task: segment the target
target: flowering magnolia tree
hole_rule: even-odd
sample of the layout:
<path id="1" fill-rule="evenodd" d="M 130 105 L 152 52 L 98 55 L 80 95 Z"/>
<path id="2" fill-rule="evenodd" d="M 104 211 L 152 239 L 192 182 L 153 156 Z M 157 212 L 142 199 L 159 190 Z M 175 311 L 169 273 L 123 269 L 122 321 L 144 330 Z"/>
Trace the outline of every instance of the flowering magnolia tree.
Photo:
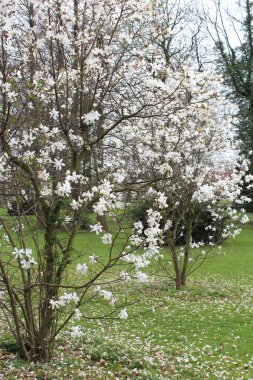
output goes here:
<path id="1" fill-rule="evenodd" d="M 114 185 L 107 180 L 108 174 L 104 169 L 104 142 L 127 120 L 137 119 L 144 120 L 165 116 L 173 94 L 166 88 L 156 93 L 148 85 L 156 64 L 156 49 L 145 37 L 145 30 L 150 30 L 152 15 L 150 2 L 120 1 L 54 1 L 2 2 L 0 6 L 1 40 L 0 56 L 1 88 L 1 186 L 7 185 L 7 195 L 16 198 L 18 214 L 16 221 L 12 227 L 2 218 L 4 244 L 0 258 L 1 306 L 24 359 L 46 361 L 50 358 L 56 336 L 72 317 L 80 318 L 79 307 L 95 297 L 103 297 L 118 309 L 116 298 L 106 287 L 106 283 L 129 279 L 130 275 L 124 271 L 109 280 L 102 276 L 121 260 L 138 271 L 132 276 L 144 282 L 146 276 L 139 271 L 150 255 L 157 252 L 159 233 L 156 211 L 149 214 L 148 239 L 136 246 L 131 244 L 131 233 L 126 233 L 122 244 L 115 247 L 117 234 L 123 234 L 122 222 L 112 210 L 120 208 L 121 196 L 114 192 Z M 107 258 L 102 261 L 84 249 L 76 268 L 80 275 L 72 282 L 67 282 L 65 274 L 73 259 L 75 237 L 87 213 L 92 208 L 99 218 L 109 212 L 118 225 L 115 237 L 108 233 L 102 235 L 102 242 L 109 246 Z M 36 221 L 24 215 L 23 198 L 32 198 Z M 141 246 L 145 247 L 144 254 L 136 259 L 131 253 Z M 80 336 L 82 332 L 79 326 L 74 326 L 71 334 Z M 102 233 L 102 227 L 99 223 L 91 228 L 97 234 Z M 128 315 L 123 308 L 118 316 L 124 318 Z M 44 233 L 39 231 L 39 227 L 44 229 Z M 63 238 L 62 229 L 66 231 Z"/>
<path id="2" fill-rule="evenodd" d="M 213 246 L 230 236 L 235 237 L 240 231 L 240 224 L 246 223 L 248 219 L 242 204 L 251 200 L 241 195 L 243 179 L 250 188 L 252 176 L 246 174 L 248 161 L 239 155 L 238 144 L 233 141 L 237 131 L 233 126 L 224 100 L 217 92 L 221 85 L 221 79 L 210 72 L 204 73 L 195 72 L 186 67 L 176 74 L 168 72 L 163 84 L 154 80 L 152 84 L 155 88 L 168 85 L 176 88 L 173 102 L 169 105 L 174 108 L 174 113 L 166 117 L 166 121 L 154 119 L 148 124 L 137 122 L 133 127 L 133 123 L 124 126 L 115 141 L 115 145 L 119 147 L 118 154 L 119 167 L 116 172 L 123 182 L 125 178 L 133 178 L 133 183 L 142 177 L 142 184 L 149 180 L 150 188 L 133 187 L 133 200 L 137 196 L 153 202 L 153 207 L 160 212 L 160 227 L 163 232 L 163 242 L 166 246 L 161 262 L 162 265 L 174 279 L 178 289 L 186 283 L 187 276 L 198 268 L 210 253 Z M 138 223 L 139 233 L 145 235 L 144 228 L 146 223 Z M 195 238 L 197 226 L 203 230 Z M 173 269 L 172 275 L 169 266 L 171 260 Z M 122 145 L 124 145 L 124 153 L 122 153 Z M 176 81 L 180 81 L 179 88 Z"/>
<path id="3" fill-rule="evenodd" d="M 0 53 L 0 124 L 1 157 L 0 176 L 4 207 L 12 196 L 16 219 L 1 218 L 2 240 L 0 259 L 0 304 L 24 358 L 31 361 L 50 359 L 56 338 L 68 322 L 72 321 L 71 336 L 81 336 L 83 332 L 78 323 L 79 318 L 88 318 L 88 303 L 96 298 L 108 301 L 112 308 L 109 314 L 123 319 L 127 317 L 126 302 L 115 294 L 118 282 L 135 279 L 145 283 L 147 276 L 142 270 L 159 251 L 166 233 L 176 272 L 176 282 L 178 287 L 185 282 L 185 270 L 178 272 L 179 259 L 174 244 L 175 224 L 162 213 L 169 207 L 180 210 L 179 214 L 187 223 L 187 240 L 184 250 L 187 269 L 189 260 L 189 247 L 193 245 L 191 238 L 191 215 L 195 204 L 219 204 L 221 199 L 233 200 L 240 192 L 241 174 L 232 167 L 231 177 L 225 176 L 222 166 L 217 173 L 213 159 L 226 150 L 226 134 L 229 124 L 216 120 L 216 96 L 206 77 L 192 73 L 186 68 L 170 71 L 159 40 L 169 33 L 165 27 L 157 28 L 155 1 L 108 0 L 20 1 L 0 3 L 1 40 Z M 146 227 L 137 222 L 130 232 L 119 209 L 124 209 L 138 191 L 143 192 L 147 186 L 153 189 L 148 193 L 155 199 L 153 209 L 148 210 Z M 94 235 L 100 235 L 105 247 L 105 255 L 95 255 L 89 243 L 81 252 L 76 251 L 75 238 L 89 211 L 93 210 L 100 222 L 90 226 Z M 116 227 L 112 234 L 106 231 L 105 215 L 109 215 Z M 31 206 L 35 216 L 28 216 L 25 202 Z M 232 182 L 232 191 L 228 192 L 228 177 Z M 74 269 L 77 275 L 68 278 L 67 274 Z M 122 271 L 115 270 L 120 264 Z"/>
<path id="4" fill-rule="evenodd" d="M 49 360 L 56 336 L 70 320 L 81 317 L 80 307 L 95 297 L 104 297 L 117 310 L 119 306 L 115 295 L 105 286 L 121 280 L 136 279 L 146 282 L 146 275 L 140 271 L 158 251 L 158 243 L 161 234 L 159 212 L 150 210 L 148 214 L 148 225 L 145 238 L 138 236 L 138 225 L 132 232 L 123 232 L 124 227 L 115 210 L 121 207 L 124 199 L 123 193 L 129 189 L 130 183 L 124 183 L 122 188 L 122 175 L 108 167 L 107 149 L 120 130 L 132 120 L 134 125 L 140 120 L 150 122 L 154 119 L 163 121 L 173 113 L 176 105 L 173 99 L 182 82 L 179 76 L 173 85 L 166 85 L 158 78 L 163 67 L 163 59 L 158 46 L 150 40 L 150 35 L 156 40 L 161 35 L 167 35 L 165 28 L 159 29 L 154 21 L 156 14 L 150 1 L 140 3 L 125 1 L 62 1 L 1 3 L 1 55 L 0 59 L 1 81 L 1 177 L 2 189 L 7 188 L 6 202 L 12 197 L 11 205 L 15 204 L 16 221 L 10 224 L 4 217 L 1 221 L 4 241 L 0 259 L 1 281 L 1 304 L 10 328 L 18 343 L 22 356 L 28 360 Z M 101 241 L 110 247 L 105 261 L 88 252 L 90 247 L 85 247 L 76 267 L 79 276 L 71 282 L 66 279 L 67 268 L 71 266 L 75 252 L 74 241 L 77 233 L 90 209 L 100 218 L 109 213 L 118 226 L 115 236 L 104 233 Z M 120 259 L 129 269 L 109 278 L 105 275 Z M 23 201 L 31 201 L 35 217 L 29 218 Z M 97 234 L 103 233 L 103 227 L 99 222 L 92 227 L 92 231 Z M 81 336 L 82 332 L 78 325 L 74 325 L 71 334 Z M 144 247 L 144 254 L 134 256 L 133 252 Z M 118 316 L 125 319 L 127 312 L 123 308 Z M 140 181 L 136 177 L 134 186 L 140 186 Z M 120 245 L 116 239 L 120 233 Z"/>

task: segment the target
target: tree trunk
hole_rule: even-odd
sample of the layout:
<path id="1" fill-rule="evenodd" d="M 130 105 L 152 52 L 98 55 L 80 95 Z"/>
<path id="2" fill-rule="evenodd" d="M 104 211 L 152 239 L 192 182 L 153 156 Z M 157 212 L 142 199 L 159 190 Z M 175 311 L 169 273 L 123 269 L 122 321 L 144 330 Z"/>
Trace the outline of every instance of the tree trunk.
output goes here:
<path id="1" fill-rule="evenodd" d="M 181 287 L 181 273 L 177 255 L 175 246 L 171 235 L 169 231 L 167 232 L 167 236 L 168 244 L 170 249 L 171 255 L 173 262 L 175 274 L 175 280 L 176 288 L 178 291 Z"/>
<path id="2" fill-rule="evenodd" d="M 55 310 L 51 306 L 49 302 L 53 299 L 57 298 L 58 292 L 57 286 L 52 285 L 58 285 L 56 276 L 55 253 L 55 249 L 57 237 L 57 229 L 56 222 L 58 218 L 60 210 L 60 204 L 58 204 L 57 208 L 48 218 L 47 223 L 47 227 L 45 233 L 45 253 L 46 261 L 45 282 L 43 298 L 40 311 L 40 326 L 39 331 L 37 335 L 37 346 L 35 351 L 37 356 L 40 360 L 45 362 L 49 360 L 50 356 L 50 348 L 52 347 L 51 338 L 53 326 L 55 315 Z"/>
<path id="3" fill-rule="evenodd" d="M 184 259 L 183 266 L 181 274 L 181 285 L 185 286 L 186 284 L 187 277 L 187 273 L 189 261 L 190 248 L 192 232 L 192 216 L 190 216 L 187 222 L 186 239 L 186 243 L 184 253 Z"/>
<path id="4" fill-rule="evenodd" d="M 35 363 L 38 362 L 42 363 L 46 363 L 50 361 L 52 353 L 52 346 L 53 346 L 52 342 L 49 338 L 50 334 L 50 330 L 48 336 L 44 336 L 39 333 L 36 334 L 34 346 L 27 347 L 27 351 L 29 356 L 28 361 Z"/>
<path id="5" fill-rule="evenodd" d="M 97 215 L 97 221 L 101 224 L 104 231 L 107 232 L 109 231 L 107 222 L 106 215 Z"/>

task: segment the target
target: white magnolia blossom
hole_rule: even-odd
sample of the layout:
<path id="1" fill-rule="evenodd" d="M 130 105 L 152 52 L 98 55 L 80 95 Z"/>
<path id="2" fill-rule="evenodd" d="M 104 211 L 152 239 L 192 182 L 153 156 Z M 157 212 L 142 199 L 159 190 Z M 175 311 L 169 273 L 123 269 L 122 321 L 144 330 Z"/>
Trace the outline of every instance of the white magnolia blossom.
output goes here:
<path id="1" fill-rule="evenodd" d="M 93 264 L 95 264 L 97 261 L 98 257 L 94 255 L 90 255 L 89 258 L 90 262 Z"/>
<path id="2" fill-rule="evenodd" d="M 119 318 L 125 320 L 123 319 L 127 319 L 128 318 L 128 314 L 126 310 L 127 309 L 122 309 L 119 314 Z"/>
<path id="3" fill-rule="evenodd" d="M 134 223 L 134 227 L 136 231 L 138 234 L 142 234 L 144 227 L 142 222 L 140 221 Z"/>
<path id="4" fill-rule="evenodd" d="M 244 214 L 242 218 L 240 219 L 240 223 L 243 224 L 245 224 L 249 222 L 249 218 L 247 214 Z"/>
<path id="5" fill-rule="evenodd" d="M 111 291 L 104 290 L 100 290 L 100 295 L 112 305 L 114 305 L 116 301 L 116 299 Z"/>
<path id="6" fill-rule="evenodd" d="M 95 232 L 96 234 L 97 235 L 98 235 L 103 232 L 103 229 L 101 224 L 99 223 L 98 223 L 94 225 L 90 225 L 91 232 Z"/>
<path id="7" fill-rule="evenodd" d="M 86 263 L 80 264 L 81 263 L 77 264 L 76 268 L 77 272 L 80 272 L 82 274 L 86 274 L 88 270 L 88 267 Z"/>
<path id="8" fill-rule="evenodd" d="M 82 314 L 78 308 L 76 309 L 75 310 L 75 318 L 78 320 L 80 320 L 83 314 Z"/>
<path id="9" fill-rule="evenodd" d="M 64 164 L 63 159 L 55 159 L 53 162 L 53 164 L 56 170 L 60 170 L 65 166 L 65 162 Z"/>
<path id="10" fill-rule="evenodd" d="M 56 194 L 59 196 L 63 197 L 71 195 L 72 189 L 70 182 L 66 181 L 63 183 L 59 183 L 57 187 Z"/>
<path id="11" fill-rule="evenodd" d="M 101 289 L 101 286 L 97 285 L 96 287 L 95 285 L 94 291 L 96 294 L 102 297 L 107 301 L 108 301 L 110 305 L 115 305 L 117 299 L 116 298 L 112 292 L 113 291 L 104 290 L 106 289 Z"/>
<path id="12" fill-rule="evenodd" d="M 82 117 L 82 118 L 86 124 L 90 124 L 94 123 L 94 122 L 99 120 L 100 116 L 99 112 L 97 111 L 92 111 L 87 114 L 83 116 Z"/>
<path id="13" fill-rule="evenodd" d="M 112 242 L 112 235 L 109 233 L 107 233 L 103 235 L 101 239 L 104 244 L 111 244 Z"/>

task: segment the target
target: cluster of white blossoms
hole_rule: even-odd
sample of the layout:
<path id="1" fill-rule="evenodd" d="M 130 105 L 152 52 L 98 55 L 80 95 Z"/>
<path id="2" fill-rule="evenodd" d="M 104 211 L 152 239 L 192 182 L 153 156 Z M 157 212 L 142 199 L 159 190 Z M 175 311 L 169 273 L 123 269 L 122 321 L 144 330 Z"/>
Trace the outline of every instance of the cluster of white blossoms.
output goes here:
<path id="1" fill-rule="evenodd" d="M 115 204 L 118 200 L 113 190 L 113 186 L 112 185 L 108 180 L 104 180 L 97 188 L 98 193 L 99 195 L 99 199 L 98 201 L 93 208 L 95 213 L 98 215 L 102 216 L 103 215 L 111 209 L 112 209 Z"/>
<path id="2" fill-rule="evenodd" d="M 206 202 L 212 201 L 215 202 L 214 197 L 214 191 L 213 186 L 207 185 L 209 184 L 204 184 L 195 191 L 192 197 L 192 201 L 196 201 L 201 203 Z"/>
<path id="3" fill-rule="evenodd" d="M 150 189 L 149 187 L 147 194 L 149 198 L 154 200 L 153 201 L 154 207 L 160 209 L 158 210 L 163 210 L 169 207 L 167 203 L 168 199 L 164 192 L 158 191 L 154 189 L 151 187 Z"/>
<path id="4" fill-rule="evenodd" d="M 101 238 L 102 243 L 106 245 L 112 244 L 113 240 L 113 238 L 112 234 L 108 233 L 104 233 Z M 97 236 L 98 235 L 102 233 L 103 233 L 103 228 L 101 224 L 99 223 L 94 224 L 96 225 L 90 225 L 90 228 L 91 232 L 95 232 Z"/>
<path id="5" fill-rule="evenodd" d="M 150 209 L 147 212 L 147 226 L 145 229 L 142 222 L 138 222 L 134 223 L 134 227 L 135 233 L 129 238 L 130 246 L 126 247 L 129 249 L 130 253 L 124 251 L 121 258 L 124 261 L 133 265 L 136 271 L 132 278 L 133 278 L 140 282 L 148 282 L 149 280 L 148 275 L 142 271 L 140 271 L 140 268 L 146 268 L 150 263 L 151 258 L 155 257 L 159 254 L 160 250 L 161 242 L 161 238 L 163 234 L 163 231 L 160 225 L 161 216 L 160 212 Z M 141 253 L 136 254 L 132 253 L 132 249 L 138 249 L 143 248 L 144 253 L 140 254 Z M 123 272 L 125 273 L 121 273 L 124 280 L 130 280 L 131 278 L 128 273 Z"/>
<path id="6" fill-rule="evenodd" d="M 92 124 L 97 121 L 99 120 L 100 116 L 99 112 L 97 111 L 91 111 L 87 114 L 82 116 L 82 118 L 86 124 Z"/>
<path id="7" fill-rule="evenodd" d="M 61 296 L 60 296 L 58 300 L 56 300 L 50 299 L 49 302 L 51 308 L 54 309 L 58 309 L 67 305 L 72 302 L 74 302 L 76 305 L 79 301 L 79 298 L 76 292 L 70 293 L 66 293 L 66 292 Z"/>
<path id="8" fill-rule="evenodd" d="M 72 173 L 72 175 L 68 174 L 65 179 L 64 183 L 59 183 L 56 193 L 60 196 L 63 196 L 71 198 L 71 206 L 72 210 L 76 211 L 81 209 L 88 203 L 95 199 L 98 200 L 97 201 L 93 208 L 95 212 L 99 215 L 103 215 L 110 210 L 117 200 L 112 187 L 111 183 L 107 180 L 103 180 L 98 186 L 93 186 L 90 190 L 82 191 L 77 199 L 72 198 L 72 189 L 73 191 L 72 183 L 80 183 L 81 186 L 86 184 L 89 180 L 81 175 L 77 175 L 76 173 Z"/>
<path id="9" fill-rule="evenodd" d="M 27 270 L 31 268 L 32 266 L 36 264 L 36 262 L 34 258 L 32 256 L 32 249 L 28 248 L 24 248 L 18 249 L 20 248 L 15 247 L 13 252 L 12 253 L 15 257 L 20 262 L 21 268 Z"/>
<path id="10" fill-rule="evenodd" d="M 94 292 L 98 295 L 105 299 L 105 300 L 109 302 L 110 305 L 114 306 L 116 302 L 116 298 L 112 292 L 112 291 L 105 290 L 100 287 L 102 286 L 97 286 L 94 288 Z"/>
<path id="11" fill-rule="evenodd" d="M 63 197 L 67 197 L 71 196 L 73 190 L 72 185 L 75 184 L 79 183 L 81 184 L 85 184 L 87 180 L 84 176 L 75 172 L 69 173 L 71 172 L 67 170 L 64 182 L 58 183 L 57 189 L 56 190 L 56 194 L 59 196 Z M 78 202 L 75 201 L 75 203 L 72 203 L 72 207 L 73 209 L 77 209 Z M 85 194 L 81 197 L 85 198 Z M 72 202 L 74 202 L 74 201 L 73 199 Z"/>
<path id="12" fill-rule="evenodd" d="M 162 236 L 163 236 L 163 232 L 161 227 L 160 224 L 162 217 L 160 212 L 152 209 L 147 210 L 147 221 L 148 227 L 145 229 L 144 234 L 146 236 L 145 241 L 145 254 L 144 252 L 145 257 L 152 257 L 159 253 L 159 249 Z"/>

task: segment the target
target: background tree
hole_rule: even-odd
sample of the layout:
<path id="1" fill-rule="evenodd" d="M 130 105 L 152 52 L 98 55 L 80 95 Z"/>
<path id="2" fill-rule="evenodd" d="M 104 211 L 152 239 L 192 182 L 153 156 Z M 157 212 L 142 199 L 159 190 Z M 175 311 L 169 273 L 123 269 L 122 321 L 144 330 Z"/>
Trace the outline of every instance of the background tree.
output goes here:
<path id="1" fill-rule="evenodd" d="M 251 0 L 241 0 L 228 5 L 225 1 L 217 1 L 213 2 L 214 8 L 208 16 L 210 32 L 210 35 L 215 43 L 215 49 L 217 56 L 217 63 L 219 72 L 223 75 L 226 88 L 226 92 L 230 100 L 236 104 L 239 110 L 238 115 L 239 120 L 237 137 L 241 140 L 242 144 L 241 148 L 244 154 L 249 155 L 252 162 L 253 134 L 253 33 L 253 4 Z M 250 169 L 252 172 L 252 163 Z"/>
<path id="2" fill-rule="evenodd" d="M 139 203 L 141 199 L 149 205 L 146 210 L 150 207 L 158 209 L 161 213 L 160 223 L 163 227 L 163 242 L 168 246 L 164 251 L 164 261 L 172 261 L 173 270 L 168 270 L 169 275 L 174 279 L 178 289 L 186 283 L 187 276 L 195 270 L 208 256 L 213 246 L 229 236 L 234 236 L 241 230 L 236 222 L 244 223 L 248 220 L 244 210 L 237 212 L 232 209 L 233 203 L 237 201 L 241 204 L 240 195 L 242 188 L 242 178 L 245 174 L 246 163 L 240 169 L 241 161 L 237 144 L 233 139 L 234 134 L 230 116 L 226 114 L 226 109 L 221 96 L 216 92 L 220 85 L 220 78 L 210 72 L 200 73 L 184 66 L 184 70 L 170 72 L 164 82 L 175 86 L 174 98 L 171 104 L 173 111 L 165 120 L 152 119 L 152 124 L 139 123 L 135 125 L 125 125 L 115 139 L 115 146 L 113 150 L 115 176 L 119 177 L 124 184 L 125 179 L 132 178 L 131 194 L 133 204 Z M 193 227 L 204 214 L 208 215 L 208 222 L 205 226 L 205 236 L 195 239 L 193 232 Z M 227 223 L 222 226 L 220 236 L 215 240 L 214 235 L 223 218 L 227 218 Z M 139 232 L 144 234 L 145 218 L 139 225 Z M 154 88 L 160 84 L 153 79 L 152 84 Z M 134 129 L 138 130 L 138 136 L 132 133 Z M 142 186 L 136 186 L 137 177 Z M 150 186 L 147 192 L 147 182 Z M 178 79 L 180 86 L 176 85 Z M 248 175 L 247 180 L 252 180 Z M 118 158 L 118 170 L 116 165 Z"/>

